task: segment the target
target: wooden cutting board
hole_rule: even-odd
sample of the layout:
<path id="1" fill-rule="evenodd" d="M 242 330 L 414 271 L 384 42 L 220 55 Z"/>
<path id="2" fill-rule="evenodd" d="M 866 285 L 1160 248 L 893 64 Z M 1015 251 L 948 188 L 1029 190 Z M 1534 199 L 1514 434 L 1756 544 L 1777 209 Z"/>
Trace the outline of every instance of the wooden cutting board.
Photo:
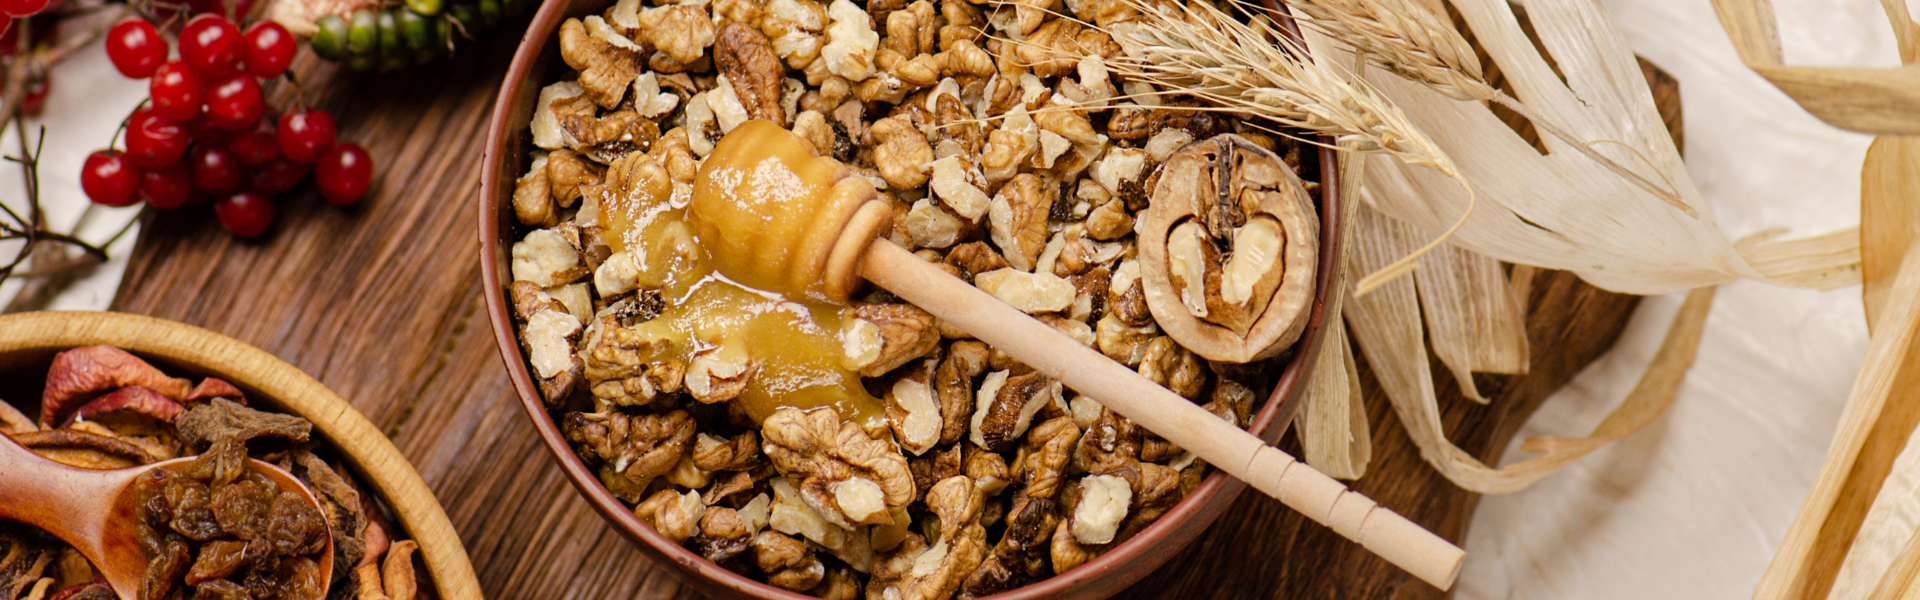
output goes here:
<path id="1" fill-rule="evenodd" d="M 198 324 L 264 348 L 322 380 L 383 428 L 432 486 L 464 540 L 488 597 L 499 599 L 679 598 L 697 595 L 643 557 L 577 497 L 534 434 L 504 374 L 481 301 L 475 207 L 485 124 L 514 44 L 503 34 L 451 62 L 397 74 L 357 77 L 303 53 L 295 67 L 310 104 L 334 112 L 345 138 L 366 145 L 377 163 L 374 191 L 357 206 L 342 210 L 324 203 L 310 187 L 282 197 L 278 225 L 261 240 L 242 243 L 222 232 L 206 206 L 149 215 L 112 308 Z M 1142 581 L 1127 596 L 1167 598 L 1429 598 L 1441 594 L 1263 496 L 1244 493 L 1234 507 L 1180 557 Z M 1523 377 L 1487 377 L 1480 385 L 1495 400 L 1485 407 L 1463 399 L 1444 375 L 1439 383 L 1448 436 L 1490 464 L 1540 402 L 1613 344 L 1639 299 L 1600 291 L 1557 271 L 1535 279 L 1529 320 L 1533 373 Z M 1374 429 L 1374 461 L 1356 489 L 1455 541 L 1463 540 L 1478 497 L 1454 487 L 1421 461 L 1363 362 L 1363 384 Z M 1677 84 L 1648 71 L 1668 99 L 1669 122 L 1678 126 Z M 290 106 L 291 85 L 274 91 L 273 106 Z"/>

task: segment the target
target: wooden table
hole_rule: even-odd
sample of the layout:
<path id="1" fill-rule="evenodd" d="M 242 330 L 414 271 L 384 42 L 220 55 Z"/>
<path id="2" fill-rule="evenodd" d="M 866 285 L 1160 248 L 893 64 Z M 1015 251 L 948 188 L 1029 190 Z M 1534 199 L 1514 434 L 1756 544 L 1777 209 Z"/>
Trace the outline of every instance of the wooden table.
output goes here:
<path id="1" fill-rule="evenodd" d="M 357 206 L 344 210 L 325 204 L 310 187 L 283 197 L 277 229 L 255 243 L 237 241 L 222 232 L 206 207 L 149 216 L 113 308 L 197 324 L 257 345 L 308 371 L 348 399 L 389 434 L 432 486 L 459 531 L 490 599 L 659 598 L 698 596 L 662 569 L 656 568 L 579 499 L 535 435 L 503 371 L 481 300 L 475 207 L 485 126 L 515 39 L 501 34 L 486 47 L 470 48 L 456 60 L 398 74 L 363 76 L 341 73 L 303 53 L 295 67 L 311 104 L 334 112 L 344 137 L 364 144 L 376 159 L 375 191 Z M 1266 497 L 1243 493 L 1234 508 L 1184 554 L 1142 581 L 1127 596 L 1169 598 L 1424 598 L 1442 595 Z M 1491 464 L 1541 400 L 1613 344 L 1638 299 L 1598 291 L 1563 273 L 1544 273 L 1535 281 L 1529 325 L 1533 373 L 1525 377 L 1487 377 L 1480 386 L 1494 401 L 1485 407 L 1461 399 L 1451 379 L 1441 375 L 1442 412 L 1450 439 Z M 1375 442 L 1374 463 L 1355 488 L 1456 542 L 1463 540 L 1478 497 L 1454 487 L 1422 462 L 1370 374 L 1362 373 Z M 289 85 L 274 92 L 273 106 L 288 107 Z"/>

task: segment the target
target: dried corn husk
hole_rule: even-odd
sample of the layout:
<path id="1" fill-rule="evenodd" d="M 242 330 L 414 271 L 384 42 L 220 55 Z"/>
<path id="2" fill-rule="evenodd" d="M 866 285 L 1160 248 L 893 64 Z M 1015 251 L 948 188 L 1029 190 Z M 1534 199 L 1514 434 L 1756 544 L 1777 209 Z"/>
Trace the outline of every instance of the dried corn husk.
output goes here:
<path id="1" fill-rule="evenodd" d="M 1357 368 L 1345 326 L 1337 325 L 1330 328 L 1309 382 L 1309 396 L 1302 416 L 1295 421 L 1296 433 L 1302 441 L 1303 455 L 1310 465 L 1335 478 L 1353 480 L 1363 476 L 1372 456 L 1371 435 Z"/>
<path id="2" fill-rule="evenodd" d="M 1881 0 L 1881 4 L 1893 26 L 1904 65 L 1898 68 L 1851 68 L 1784 66 L 1775 17 L 1770 2 L 1759 0 L 1713 0 L 1713 4 L 1722 25 L 1732 39 L 1742 61 L 1794 99 L 1812 114 L 1835 127 L 1869 133 L 1911 135 L 1920 133 L 1920 90 L 1920 26 L 1916 26 L 1902 0 Z"/>
<path id="3" fill-rule="evenodd" d="M 1841 416 L 1838 430 L 1818 476 L 1756 590 L 1754 598 L 1817 598 L 1827 596 L 1845 557 L 1879 493 L 1920 416 L 1920 345 L 1914 342 L 1920 328 L 1920 244 L 1906 250 L 1884 306 L 1876 321 L 1878 326 Z M 1882 550 L 1855 548 L 1864 560 Z M 1905 502 L 1912 497 L 1888 497 L 1889 502 Z"/>
<path id="4" fill-rule="evenodd" d="M 1499 261 L 1448 244 L 1423 257 L 1415 277 L 1434 355 L 1451 371 L 1465 397 L 1483 404 L 1487 402 L 1474 383 L 1471 373 L 1525 374 L 1529 365 L 1529 352 L 1523 311 L 1509 291 L 1509 283 Z"/>
<path id="5" fill-rule="evenodd" d="M 1296 434 L 1301 440 L 1304 457 L 1309 464 L 1335 478 L 1356 479 L 1363 476 L 1371 457 L 1371 434 L 1357 369 L 1345 327 L 1338 321 L 1331 321 L 1328 336 L 1322 343 L 1308 385 L 1308 396 L 1303 415 L 1295 420 Z M 1340 153 L 1341 181 L 1358 181 L 1363 173 L 1365 161 L 1358 159 L 1360 154 L 1348 151 Z M 1343 255 L 1352 231 L 1352 219 L 1341 219 L 1336 256 Z M 1354 206 L 1359 197 L 1358 186 L 1341 186 L 1341 206 Z M 1340 315 L 1345 292 L 1332 294 L 1326 307 L 1327 315 Z M 1345 268 L 1337 268 L 1332 282 L 1337 290 L 1347 289 L 1347 273 Z"/>
<path id="6" fill-rule="evenodd" d="M 1912 578 L 1912 572 L 1920 563 L 1913 557 L 1915 534 L 1920 532 L 1920 503 L 1913 502 L 1914 496 L 1920 489 L 1920 450 L 1913 435 L 1908 436 L 1905 450 L 1897 457 L 1878 495 L 1861 523 L 1859 531 L 1840 568 L 1828 599 L 1882 597 L 1876 591 L 1884 581 L 1896 581 L 1895 588 L 1905 590 Z"/>
<path id="7" fill-rule="evenodd" d="M 1890 287 L 1908 248 L 1920 239 L 1920 137 L 1902 136 L 1879 136 L 1869 147 L 1863 167 L 1861 184 L 1862 194 L 1860 240 L 1862 259 L 1863 299 L 1869 328 L 1873 331 Z"/>
<path id="8" fill-rule="evenodd" d="M 1825 468 L 1844 469 L 1842 487 L 1857 490 L 1879 486 L 1878 494 L 1865 509 L 1844 499 L 1847 491 L 1829 507 L 1821 507 L 1811 495 L 1796 520 L 1813 518 L 1809 513 L 1824 510 L 1841 514 L 1826 517 L 1816 538 L 1801 538 L 1816 546 L 1849 535 L 1849 527 L 1859 527 L 1837 568 L 1823 557 L 1840 552 L 1810 552 L 1784 544 L 1763 582 L 1783 582 L 1780 587 L 1794 589 L 1788 577 L 1794 570 L 1807 570 L 1797 585 L 1816 590 L 1823 580 L 1833 581 L 1828 598 L 1896 597 L 1908 588 L 1913 574 L 1920 566 L 1920 549 L 1913 534 L 1920 530 L 1920 504 L 1914 495 L 1920 491 L 1920 444 L 1915 444 L 1913 427 L 1920 418 L 1898 410 L 1879 416 L 1872 433 L 1859 441 L 1863 454 L 1873 447 L 1884 448 L 1890 439 L 1903 438 L 1906 443 L 1889 468 L 1869 454 L 1856 461 L 1869 467 L 1831 461 L 1823 468 L 1822 482 L 1828 477 Z M 1879 136 L 1869 148 L 1862 172 L 1862 225 L 1860 230 L 1864 276 L 1863 297 L 1875 343 L 1903 332 L 1889 329 L 1880 319 L 1889 317 L 1889 302 L 1912 302 L 1893 291 L 1898 277 L 1913 265 L 1903 265 L 1920 234 L 1920 169 L 1920 138 L 1905 136 Z M 1909 385 L 1896 384 L 1886 402 L 1897 407 L 1920 401 Z M 1783 562 L 1780 558 L 1792 552 L 1803 557 L 1799 563 Z M 1914 361 L 1912 351 L 1885 360 Z M 1896 368 L 1903 373 L 1919 370 L 1905 363 Z M 1835 453 L 1847 449 L 1836 440 Z M 1857 388 L 1868 374 L 1864 367 Z M 1896 380 L 1909 381 L 1909 374 Z"/>
<path id="9" fill-rule="evenodd" d="M 1491 468 L 1445 439 L 1428 361 L 1414 280 L 1402 279 L 1389 282 L 1368 296 L 1347 299 L 1343 311 L 1355 338 L 1423 457 L 1457 486 L 1480 493 L 1504 493 L 1518 490 L 1607 444 L 1631 434 L 1657 418 L 1671 402 L 1695 356 L 1713 296 L 1713 288 L 1700 288 L 1689 293 L 1647 372 L 1626 399 L 1586 437 L 1553 436 L 1527 439 L 1521 451 L 1545 453 L 1499 469 Z M 1416 229 L 1357 204 L 1349 215 L 1355 220 L 1353 241 L 1347 257 L 1349 270 L 1365 273 L 1419 245 L 1424 235 Z"/>
<path id="10" fill-rule="evenodd" d="M 1660 293 L 1745 278 L 1802 286 L 1810 279 L 1791 267 L 1810 260 L 1822 265 L 1846 261 L 1851 252 L 1843 237 L 1838 244 L 1767 243 L 1737 249 L 1707 216 L 1695 219 L 1550 137 L 1543 140 L 1550 152 L 1543 156 L 1480 103 L 1453 100 L 1427 86 L 1369 67 L 1363 79 L 1393 103 L 1449 157 L 1478 193 L 1469 195 L 1450 178 L 1376 157 L 1365 181 L 1382 212 L 1432 233 L 1448 229 L 1471 201 L 1479 207 L 1449 242 L 1499 260 L 1573 271 L 1601 288 L 1631 293 Z M 1539 0 L 1528 4 L 1530 18 L 1566 79 L 1564 84 L 1526 36 L 1504 0 L 1458 0 L 1457 7 L 1526 105 L 1562 126 L 1576 139 L 1607 140 L 1600 150 L 1650 180 L 1670 184 L 1686 204 L 1705 215 L 1705 208 L 1661 122 L 1634 58 L 1601 6 L 1582 0 Z M 1352 63 L 1348 50 L 1311 31 L 1305 38 L 1314 53 L 1336 64 Z M 1796 277 L 1775 277 L 1749 263 L 1746 256 L 1764 256 L 1769 264 L 1788 265 Z M 1820 286 L 1832 285 L 1836 277 L 1812 278 Z M 1845 275 L 1847 269 L 1822 268 L 1821 273 Z"/>
<path id="11" fill-rule="evenodd" d="M 1791 287 L 1828 290 L 1859 284 L 1862 280 L 1861 233 L 1859 227 L 1850 227 L 1811 237 L 1772 242 L 1773 238 L 1787 233 L 1786 229 L 1769 229 L 1735 242 L 1735 247 L 1748 262 L 1770 280 Z"/>
<path id="12" fill-rule="evenodd" d="M 1914 495 L 1920 487 L 1920 449 L 1913 441 L 1920 415 L 1920 349 L 1912 342 L 1920 323 L 1920 208 L 1920 137 L 1920 111 L 1920 29 L 1901 0 L 1881 0 L 1895 34 L 1903 66 L 1897 69 L 1784 67 L 1770 4 L 1755 0 L 1714 0 L 1715 9 L 1745 63 L 1787 93 L 1817 117 L 1837 127 L 1882 134 L 1870 145 L 1862 172 L 1862 224 L 1859 230 L 1864 306 L 1873 341 L 1842 415 L 1842 423 L 1815 483 L 1761 581 L 1754 598 L 1913 598 L 1916 574 L 1920 574 L 1920 504 Z"/>
<path id="13" fill-rule="evenodd" d="M 1495 88 L 1484 76 L 1480 62 L 1466 39 L 1445 20 L 1446 10 L 1430 10 L 1410 0 L 1287 0 L 1297 17 L 1304 13 L 1306 26 L 1324 32 L 1352 48 L 1374 66 L 1413 81 L 1422 82 L 1435 91 L 1455 100 L 1492 102 L 1512 110 L 1531 122 L 1538 130 L 1558 137 L 1574 149 L 1690 216 L 1699 216 L 1666 186 L 1653 182 L 1603 154 L 1585 140 L 1575 138 L 1552 120 Z"/>

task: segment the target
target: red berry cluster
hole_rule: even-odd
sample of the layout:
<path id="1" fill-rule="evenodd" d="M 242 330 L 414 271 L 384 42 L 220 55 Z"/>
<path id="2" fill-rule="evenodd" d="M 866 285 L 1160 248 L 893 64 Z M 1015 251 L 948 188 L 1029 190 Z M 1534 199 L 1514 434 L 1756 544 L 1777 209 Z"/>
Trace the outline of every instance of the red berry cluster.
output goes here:
<path id="1" fill-rule="evenodd" d="M 225 16 L 208 13 L 192 17 L 179 34 L 179 58 L 169 61 L 169 44 L 151 22 L 135 17 L 116 24 L 107 35 L 106 50 L 116 69 L 131 79 L 149 78 L 150 105 L 137 110 L 127 119 L 125 150 L 103 149 L 90 154 L 81 173 L 82 188 L 93 202 L 109 206 L 128 206 L 143 201 L 157 209 L 169 210 L 215 198 L 214 211 L 222 226 L 237 237 L 257 237 L 271 226 L 275 212 L 272 195 L 295 189 L 312 171 L 322 195 L 333 204 L 352 205 L 368 190 L 372 172 L 371 158 L 363 147 L 350 142 L 336 143 L 335 122 L 325 111 L 297 109 L 281 116 L 265 106 L 259 80 L 280 77 L 297 51 L 295 39 L 284 27 L 269 20 L 256 23 L 244 33 Z"/>
<path id="2" fill-rule="evenodd" d="M 53 4 L 54 0 L 0 0 L 0 34 L 10 30 L 15 19 L 30 17 L 45 11 Z"/>

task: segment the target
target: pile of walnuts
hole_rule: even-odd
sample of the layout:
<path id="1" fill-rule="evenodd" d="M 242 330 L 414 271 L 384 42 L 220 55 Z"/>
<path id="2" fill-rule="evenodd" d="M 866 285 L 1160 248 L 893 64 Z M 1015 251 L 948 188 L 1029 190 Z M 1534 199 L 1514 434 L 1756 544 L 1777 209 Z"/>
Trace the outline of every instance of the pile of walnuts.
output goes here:
<path id="1" fill-rule="evenodd" d="M 1109 33 L 1133 26 L 1138 15 L 1114 0 L 975 2 L 967 0 L 698 0 L 655 7 L 624 0 L 603 14 L 565 21 L 559 39 L 562 56 L 578 75 L 542 89 L 531 124 L 535 155 L 512 200 L 524 233 L 512 251 L 512 299 L 529 365 L 567 437 L 604 483 L 655 529 L 721 565 L 786 589 L 828 598 L 919 599 L 986 596 L 1071 570 L 1135 535 L 1198 486 L 1208 469 L 1192 455 L 993 348 L 882 292 L 869 292 L 845 311 L 844 362 L 888 408 L 882 425 L 846 421 L 831 409 L 782 409 L 758 424 L 730 403 L 754 372 L 751 356 L 729 351 L 678 353 L 656 328 L 641 327 L 675 300 L 659 291 L 673 258 L 611 251 L 607 204 L 641 180 L 670 180 L 680 206 L 689 198 L 700 161 L 729 130 L 753 118 L 776 122 L 875 184 L 897 209 L 889 237 L 950 272 L 1240 426 L 1247 426 L 1261 385 L 1259 366 L 1208 361 L 1163 334 L 1146 301 L 1134 230 L 1164 160 L 1191 142 L 1237 132 L 1298 170 L 1302 147 L 1199 110 L 1197 101 L 1113 76 L 1106 66 L 1121 50 Z M 669 247 L 685 250 L 693 241 L 668 227 Z"/>

